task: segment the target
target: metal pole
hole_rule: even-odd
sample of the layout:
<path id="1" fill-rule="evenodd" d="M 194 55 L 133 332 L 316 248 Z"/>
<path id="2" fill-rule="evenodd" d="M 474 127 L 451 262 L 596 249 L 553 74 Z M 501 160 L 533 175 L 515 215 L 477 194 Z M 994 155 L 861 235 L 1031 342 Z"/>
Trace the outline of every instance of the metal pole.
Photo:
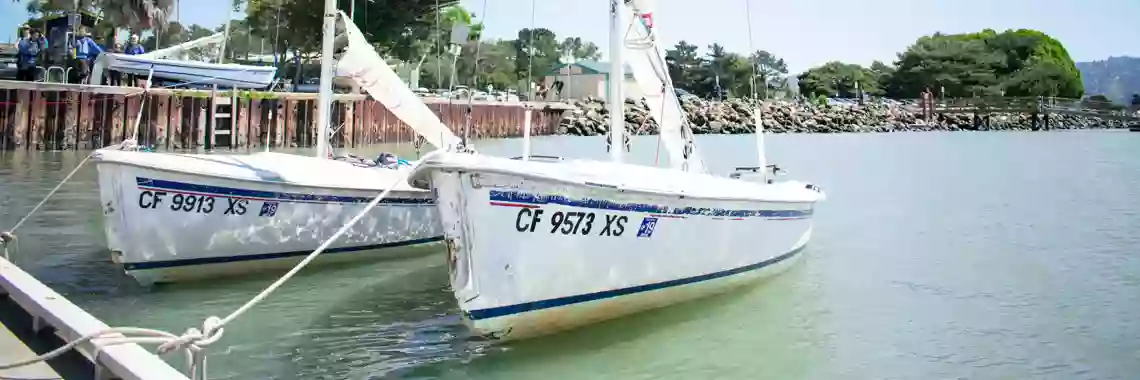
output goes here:
<path id="1" fill-rule="evenodd" d="M 331 108 L 333 99 L 332 82 L 334 71 L 333 60 L 335 24 L 337 13 L 336 0 L 324 0 L 324 16 L 321 58 L 321 72 L 319 86 L 318 111 L 318 132 L 316 157 L 324 159 L 328 154 L 328 132 L 331 120 Z"/>
<path id="2" fill-rule="evenodd" d="M 529 161 L 531 153 L 531 133 L 532 111 L 528 106 L 524 112 L 523 139 L 523 148 L 522 161 Z"/>
<path id="3" fill-rule="evenodd" d="M 610 0 L 610 55 L 609 92 L 610 142 L 610 151 L 612 160 L 618 163 L 622 162 L 624 149 L 624 101 L 622 87 L 624 80 L 623 50 L 624 40 L 622 18 L 620 7 L 622 6 L 621 0 Z"/>

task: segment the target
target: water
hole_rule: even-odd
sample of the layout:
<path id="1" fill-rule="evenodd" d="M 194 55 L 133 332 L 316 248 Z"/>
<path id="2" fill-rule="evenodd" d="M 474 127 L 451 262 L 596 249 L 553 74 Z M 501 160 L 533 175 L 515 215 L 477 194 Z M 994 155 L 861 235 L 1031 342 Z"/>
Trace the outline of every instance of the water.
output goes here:
<path id="1" fill-rule="evenodd" d="M 1140 373 L 1140 212 L 1140 134 L 1110 131 L 1045 133 L 926 133 L 769 136 L 770 161 L 785 167 L 793 178 L 816 181 L 831 198 L 816 211 L 817 228 L 804 260 L 783 275 L 736 292 L 528 342 L 494 345 L 468 336 L 447 289 L 443 254 L 303 273 L 267 301 L 227 328 L 224 340 L 209 349 L 212 379 L 275 379 L 472 378 L 476 379 L 593 378 L 648 379 L 735 378 L 825 379 L 843 378 L 1126 379 Z M 273 274 L 244 279 L 143 288 L 115 269 L 103 247 L 93 167 L 86 167 L 22 231 L 16 262 L 109 324 L 154 327 L 178 333 L 212 315 L 224 316 L 274 279 Z M 4 152 L 0 159 L 0 226 L 10 227 L 82 158 L 73 152 Z M 714 171 L 754 163 L 751 136 L 699 136 Z M 602 138 L 549 137 L 536 140 L 534 153 L 605 157 Z M 656 137 L 638 137 L 630 154 L 641 163 L 654 162 Z M 482 142 L 483 152 L 517 155 L 518 140 Z"/>

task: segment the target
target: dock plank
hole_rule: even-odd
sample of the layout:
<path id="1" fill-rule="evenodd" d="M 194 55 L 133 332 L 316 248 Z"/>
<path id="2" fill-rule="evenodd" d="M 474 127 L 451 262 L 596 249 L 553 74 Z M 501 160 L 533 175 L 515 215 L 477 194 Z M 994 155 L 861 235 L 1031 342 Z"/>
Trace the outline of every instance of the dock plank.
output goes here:
<path id="1" fill-rule="evenodd" d="M 12 363 L 34 358 L 38 356 L 4 325 L 0 324 L 0 363 Z M 26 366 L 4 370 L 0 370 L 0 379 L 47 379 L 62 378 L 47 363 L 41 362 Z"/>

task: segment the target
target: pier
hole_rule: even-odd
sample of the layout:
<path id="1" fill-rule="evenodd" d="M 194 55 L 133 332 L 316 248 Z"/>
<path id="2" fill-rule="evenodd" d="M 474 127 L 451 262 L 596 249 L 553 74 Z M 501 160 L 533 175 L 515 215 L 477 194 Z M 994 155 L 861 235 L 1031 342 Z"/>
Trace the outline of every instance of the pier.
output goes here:
<path id="1" fill-rule="evenodd" d="M 29 359 L 45 354 L 81 337 L 110 329 L 107 325 L 71 302 L 4 258 L 0 258 L 0 364 L 7 364 Z M 0 371 L 0 379 L 116 379 L 133 380 L 158 379 L 180 380 L 188 378 L 155 354 L 134 343 L 100 346 L 115 336 L 80 343 L 76 348 L 46 361 L 23 367 Z"/>
<path id="2" fill-rule="evenodd" d="M 1132 113 L 1125 107 L 1102 103 L 1086 99 L 1072 99 L 1049 97 L 977 97 L 973 98 L 955 98 L 918 100 L 917 106 L 925 119 L 929 121 L 935 114 L 975 114 L 975 124 L 984 122 L 984 115 L 999 113 L 1017 113 L 1030 114 L 1042 121 L 1038 129 L 1049 129 L 1049 114 L 1064 114 L 1110 120 L 1133 122 L 1140 121 L 1140 117 Z"/>
<path id="3" fill-rule="evenodd" d="M 0 150 L 90 150 L 117 143 L 136 134 L 140 145 L 165 150 L 264 148 L 303 147 L 316 146 L 317 93 L 190 90 L 155 88 L 145 92 L 139 88 L 0 80 Z M 532 109 L 532 135 L 546 135 L 555 133 L 562 115 L 571 106 L 556 102 L 512 102 L 451 100 L 435 98 L 421 98 L 447 125 L 460 136 L 469 121 L 473 138 L 498 138 L 522 136 L 525 109 Z M 410 142 L 415 138 L 414 132 L 377 101 L 364 94 L 339 94 L 334 97 L 332 119 L 333 147 L 353 148 L 385 143 Z"/>

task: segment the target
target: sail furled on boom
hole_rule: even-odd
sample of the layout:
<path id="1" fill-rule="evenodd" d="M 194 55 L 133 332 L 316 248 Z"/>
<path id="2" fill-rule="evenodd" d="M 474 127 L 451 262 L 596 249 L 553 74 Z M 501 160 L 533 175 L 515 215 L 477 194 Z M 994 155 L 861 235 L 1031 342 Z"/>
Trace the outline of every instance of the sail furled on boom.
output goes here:
<path id="1" fill-rule="evenodd" d="M 650 116 L 657 121 L 663 145 L 667 153 L 671 167 L 692 172 L 707 172 L 707 169 L 693 141 L 693 134 L 679 101 L 667 67 L 664 52 L 658 44 L 660 26 L 653 16 L 654 0 L 625 0 L 626 7 L 633 15 L 625 37 L 625 58 L 650 110 Z"/>
<path id="2" fill-rule="evenodd" d="M 447 127 L 394 71 L 366 40 L 361 32 L 343 12 L 339 12 L 338 25 L 344 27 L 335 42 L 338 51 L 337 60 L 336 75 L 352 78 L 357 84 L 398 118 L 405 123 L 430 144 L 440 149 L 455 150 L 461 143 L 460 138 Z"/>

